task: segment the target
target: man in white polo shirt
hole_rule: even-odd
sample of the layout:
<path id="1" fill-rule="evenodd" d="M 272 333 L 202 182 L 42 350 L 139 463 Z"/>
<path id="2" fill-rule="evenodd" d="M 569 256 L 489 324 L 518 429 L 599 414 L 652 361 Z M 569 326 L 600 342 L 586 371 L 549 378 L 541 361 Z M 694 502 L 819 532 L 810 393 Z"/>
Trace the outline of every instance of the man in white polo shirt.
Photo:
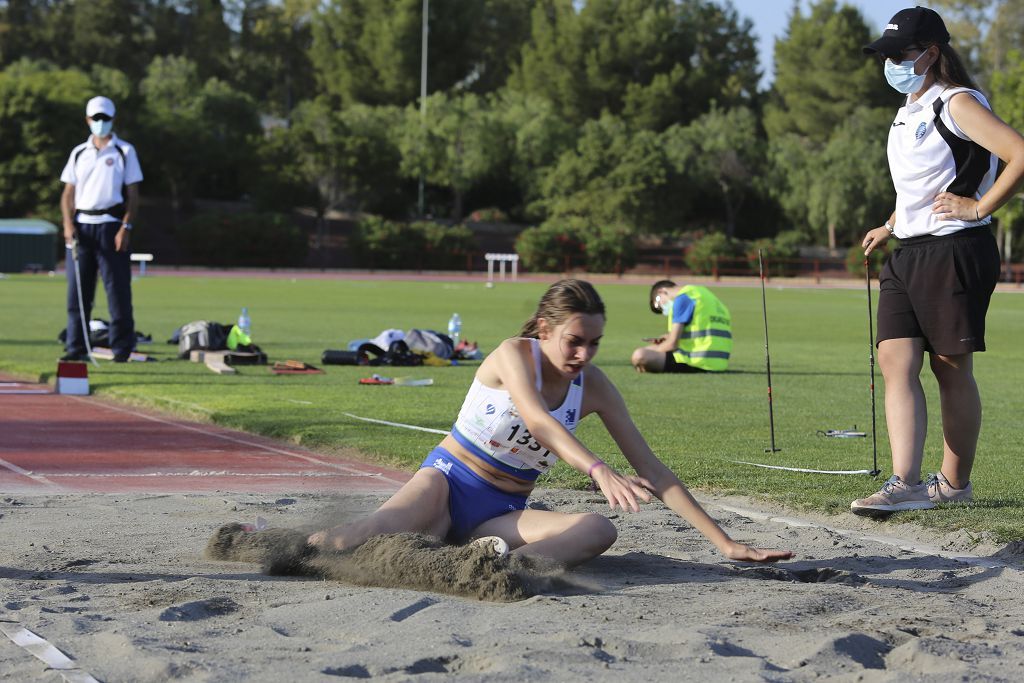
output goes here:
<path id="1" fill-rule="evenodd" d="M 86 107 L 86 122 L 92 134 L 87 140 L 73 149 L 60 178 L 65 185 L 61 200 L 64 237 L 68 248 L 66 256 L 68 289 L 67 294 L 68 325 L 64 360 L 86 360 L 86 346 L 82 319 L 88 321 L 94 301 L 97 271 L 102 276 L 110 315 L 109 335 L 115 362 L 126 362 L 135 346 L 135 336 L 131 292 L 130 243 L 138 202 L 138 184 L 143 178 L 134 147 L 116 136 L 112 131 L 115 114 L 115 104 L 106 97 L 98 96 L 89 100 Z M 79 300 L 74 269 L 78 267 L 84 316 L 79 312 Z M 77 240 L 78 259 L 75 263 L 70 247 Z"/>

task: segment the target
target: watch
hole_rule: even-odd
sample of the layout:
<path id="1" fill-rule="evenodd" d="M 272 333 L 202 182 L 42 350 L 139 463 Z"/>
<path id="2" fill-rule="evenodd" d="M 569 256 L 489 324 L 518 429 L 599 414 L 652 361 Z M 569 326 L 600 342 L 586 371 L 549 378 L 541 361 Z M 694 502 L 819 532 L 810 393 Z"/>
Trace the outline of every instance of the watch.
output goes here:
<path id="1" fill-rule="evenodd" d="M 132 223 L 122 223 L 121 228 L 130 231 L 134 228 Z"/>

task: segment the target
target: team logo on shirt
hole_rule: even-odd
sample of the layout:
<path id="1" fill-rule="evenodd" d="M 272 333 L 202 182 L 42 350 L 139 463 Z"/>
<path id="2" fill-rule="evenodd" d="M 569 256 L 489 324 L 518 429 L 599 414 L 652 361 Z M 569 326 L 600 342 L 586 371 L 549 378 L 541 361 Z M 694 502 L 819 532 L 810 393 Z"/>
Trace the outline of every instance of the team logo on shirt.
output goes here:
<path id="1" fill-rule="evenodd" d="M 490 403 L 486 405 L 485 413 L 488 415 L 493 415 L 495 412 L 495 407 L 494 405 Z"/>
<path id="2" fill-rule="evenodd" d="M 921 122 L 917 128 L 915 132 L 915 139 L 919 140 L 924 137 L 927 129 L 927 125 L 925 122 Z"/>
<path id="3" fill-rule="evenodd" d="M 106 163 L 107 166 L 111 166 L 114 164 L 114 160 L 112 158 L 108 158 L 105 163 Z"/>
<path id="4" fill-rule="evenodd" d="M 576 409 L 567 409 L 565 416 L 565 424 L 570 427 L 576 420 Z"/>

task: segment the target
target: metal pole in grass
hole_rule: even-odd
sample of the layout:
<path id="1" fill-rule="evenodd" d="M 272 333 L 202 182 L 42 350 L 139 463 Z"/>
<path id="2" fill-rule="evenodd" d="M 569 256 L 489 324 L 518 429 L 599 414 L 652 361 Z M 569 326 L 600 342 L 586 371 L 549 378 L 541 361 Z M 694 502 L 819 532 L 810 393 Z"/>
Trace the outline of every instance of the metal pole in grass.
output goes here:
<path id="1" fill-rule="evenodd" d="M 871 474 L 876 477 L 880 472 L 877 463 L 876 405 L 875 396 L 875 385 L 874 368 L 875 364 L 872 301 L 869 260 L 866 255 L 864 261 L 867 298 L 868 319 L 869 327 L 869 354 L 870 386 L 873 464 Z"/>
<path id="2" fill-rule="evenodd" d="M 72 239 L 70 246 L 74 268 L 75 280 L 82 332 L 89 359 L 94 366 L 98 367 L 99 365 L 95 358 L 91 347 L 90 332 L 90 328 L 84 308 L 82 289 L 79 265 L 79 258 L 78 241 L 77 236 Z"/>
<path id="3" fill-rule="evenodd" d="M 763 262 L 762 250 L 758 249 L 758 255 L 762 294 L 762 303 L 764 322 L 767 384 L 768 388 L 768 401 L 770 432 L 770 448 L 764 450 L 768 453 L 778 452 L 782 449 L 777 448 L 775 443 L 772 386 L 770 363 L 770 358 L 768 332 L 768 325 L 766 307 L 765 280 Z"/>

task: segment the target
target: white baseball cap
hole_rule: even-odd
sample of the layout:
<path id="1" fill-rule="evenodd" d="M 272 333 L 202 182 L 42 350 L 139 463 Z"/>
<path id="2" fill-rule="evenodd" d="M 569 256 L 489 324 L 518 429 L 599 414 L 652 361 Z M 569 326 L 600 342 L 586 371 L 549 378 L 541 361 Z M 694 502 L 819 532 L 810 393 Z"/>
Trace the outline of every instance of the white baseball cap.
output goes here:
<path id="1" fill-rule="evenodd" d="M 115 108 L 114 104 L 109 98 L 101 96 L 97 96 L 88 101 L 86 109 L 86 114 L 89 118 L 96 114 L 104 114 L 112 118 L 115 116 Z"/>

